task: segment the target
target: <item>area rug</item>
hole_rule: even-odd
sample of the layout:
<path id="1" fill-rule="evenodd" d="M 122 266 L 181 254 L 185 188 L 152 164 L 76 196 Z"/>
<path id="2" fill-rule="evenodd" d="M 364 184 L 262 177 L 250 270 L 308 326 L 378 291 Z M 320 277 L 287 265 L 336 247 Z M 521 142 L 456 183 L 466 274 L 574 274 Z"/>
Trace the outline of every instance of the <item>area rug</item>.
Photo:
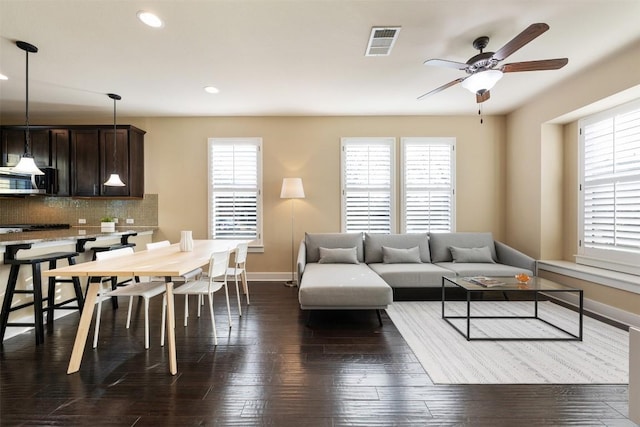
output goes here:
<path id="1" fill-rule="evenodd" d="M 394 302 L 386 311 L 434 383 L 439 384 L 628 384 L 628 333 L 584 315 L 583 341 L 468 341 L 441 317 L 441 303 L 435 301 L 421 302 Z M 496 319 L 475 320 L 470 336 L 541 337 L 559 333 L 544 323 L 536 320 Z M 480 302 L 472 302 L 473 315 L 511 315 L 532 313 L 532 303 L 523 301 L 503 302 Z M 539 316 L 573 332 L 577 331 L 577 313 L 549 302 L 540 303 Z M 466 303 L 462 302 L 447 303 L 447 315 L 461 315 L 466 313 Z"/>

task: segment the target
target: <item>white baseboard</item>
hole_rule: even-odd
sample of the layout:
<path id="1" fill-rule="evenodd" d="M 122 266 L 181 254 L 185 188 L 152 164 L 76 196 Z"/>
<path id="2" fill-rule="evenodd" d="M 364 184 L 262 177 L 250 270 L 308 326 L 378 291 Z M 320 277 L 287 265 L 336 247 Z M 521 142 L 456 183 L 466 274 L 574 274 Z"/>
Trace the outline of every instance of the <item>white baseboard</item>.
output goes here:
<path id="1" fill-rule="evenodd" d="M 585 298 L 583 302 L 584 308 L 586 310 L 596 314 L 623 324 L 640 328 L 640 315 L 625 311 L 615 307 L 607 305 L 597 301 Z M 566 302 L 576 307 L 579 305 L 579 301 L 578 296 L 573 293 L 553 293 L 553 297 Z"/>

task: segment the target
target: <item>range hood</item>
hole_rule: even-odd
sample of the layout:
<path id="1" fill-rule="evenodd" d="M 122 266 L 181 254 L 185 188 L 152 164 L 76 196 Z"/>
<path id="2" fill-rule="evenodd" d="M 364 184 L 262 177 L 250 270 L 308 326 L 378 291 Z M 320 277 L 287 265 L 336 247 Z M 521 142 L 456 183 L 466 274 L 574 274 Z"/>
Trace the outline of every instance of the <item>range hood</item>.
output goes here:
<path id="1" fill-rule="evenodd" d="M 0 167 L 0 196 L 19 196 L 41 194 L 41 195 L 45 194 L 45 190 L 37 188 L 34 177 L 32 175 L 12 172 L 11 167 Z"/>

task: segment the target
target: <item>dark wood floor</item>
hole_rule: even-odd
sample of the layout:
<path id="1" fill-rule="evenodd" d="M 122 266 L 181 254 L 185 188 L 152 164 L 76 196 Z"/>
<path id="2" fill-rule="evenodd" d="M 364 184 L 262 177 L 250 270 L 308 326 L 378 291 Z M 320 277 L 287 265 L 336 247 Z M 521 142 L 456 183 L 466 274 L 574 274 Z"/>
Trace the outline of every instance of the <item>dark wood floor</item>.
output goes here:
<path id="1" fill-rule="evenodd" d="M 300 311 L 297 301 L 297 289 L 274 283 L 253 283 L 251 287 L 251 307 L 244 306 L 243 316 L 238 322 L 237 307 L 232 306 L 234 325 L 229 332 L 222 296 L 218 296 L 216 312 L 220 345 L 214 346 L 209 317 L 204 309 L 202 318 L 196 318 L 195 304 L 191 304 L 191 315 L 188 328 L 182 326 L 182 299 L 177 300 L 177 325 L 178 376 L 168 375 L 166 351 L 159 345 L 160 300 L 152 301 L 152 341 L 150 350 L 143 349 L 143 312 L 137 313 L 130 330 L 125 329 L 126 303 L 114 312 L 108 303 L 104 305 L 99 348 L 94 350 L 89 342 L 79 374 L 67 375 L 66 370 L 78 319 L 77 313 L 58 320 L 46 337 L 44 345 L 36 347 L 33 333 L 26 333 L 7 340 L 0 350 L 0 422 L 2 426 L 25 425 L 115 425 L 119 426 L 208 425 L 338 426 L 342 425 L 495 426 L 635 425 L 627 419 L 627 386 L 597 385 L 434 385 L 389 318 L 383 313 L 384 326 L 379 327 L 375 312 L 315 312 L 308 327 L 306 313 Z"/>

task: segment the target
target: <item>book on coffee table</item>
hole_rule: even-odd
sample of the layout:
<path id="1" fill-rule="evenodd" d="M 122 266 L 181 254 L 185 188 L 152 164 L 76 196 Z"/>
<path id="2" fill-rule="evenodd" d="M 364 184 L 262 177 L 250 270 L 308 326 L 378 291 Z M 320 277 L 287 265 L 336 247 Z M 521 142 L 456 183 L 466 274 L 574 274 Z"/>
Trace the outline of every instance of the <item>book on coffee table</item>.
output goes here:
<path id="1" fill-rule="evenodd" d="M 492 287 L 504 285 L 506 283 L 497 279 L 483 276 L 472 276 L 474 277 L 470 277 L 464 278 L 467 280 L 473 283 L 475 283 L 485 287 Z"/>

